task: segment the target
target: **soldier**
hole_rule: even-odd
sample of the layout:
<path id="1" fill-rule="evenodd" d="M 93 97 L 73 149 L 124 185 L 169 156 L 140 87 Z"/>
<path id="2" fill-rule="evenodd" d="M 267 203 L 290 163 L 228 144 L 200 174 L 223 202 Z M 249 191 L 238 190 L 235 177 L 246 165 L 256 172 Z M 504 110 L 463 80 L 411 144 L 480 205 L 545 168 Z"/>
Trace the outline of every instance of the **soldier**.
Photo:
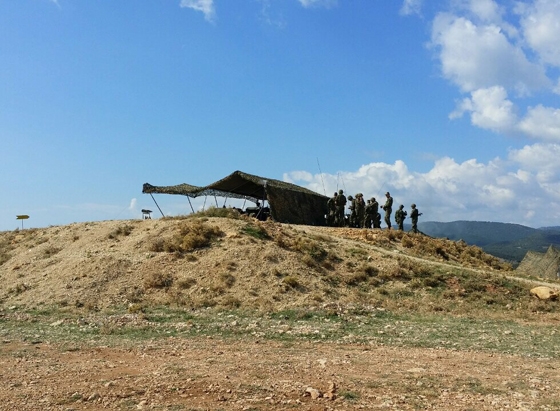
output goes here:
<path id="1" fill-rule="evenodd" d="M 345 208 L 347 201 L 346 197 L 343 193 L 343 189 L 340 189 L 336 198 L 336 214 L 335 225 L 340 227 L 344 226 L 345 220 Z"/>
<path id="2" fill-rule="evenodd" d="M 375 217 L 373 210 L 373 205 L 371 199 L 368 199 L 365 208 L 365 212 L 364 227 L 367 228 L 372 228 Z"/>
<path id="3" fill-rule="evenodd" d="M 411 214 L 412 230 L 414 233 L 418 233 L 419 231 L 417 227 L 418 217 L 422 215 L 422 213 L 419 213 L 418 209 L 416 208 L 416 204 L 413 203 L 411 206 L 412 210 L 411 209 Z"/>
<path id="4" fill-rule="evenodd" d="M 402 231 L 403 227 L 404 221 L 407 215 L 407 212 L 403 210 L 405 206 L 401 204 L 395 214 L 395 221 L 398 225 L 398 229 Z"/>
<path id="5" fill-rule="evenodd" d="M 376 201 L 375 197 L 372 197 L 371 201 L 372 205 L 373 223 L 373 228 L 380 228 L 381 226 L 381 219 L 380 215 L 378 211 L 379 207 L 379 203 Z"/>
<path id="6" fill-rule="evenodd" d="M 390 218 L 392 211 L 393 198 L 391 197 L 389 192 L 386 192 L 386 201 L 382 208 L 385 212 L 385 216 L 384 220 L 386 224 L 388 229 L 391 229 L 391 223 Z"/>
<path id="7" fill-rule="evenodd" d="M 381 228 L 381 214 L 379 212 L 375 215 L 374 224 L 374 228 Z"/>
<path id="8" fill-rule="evenodd" d="M 358 193 L 357 196 L 355 206 L 356 217 L 355 224 L 356 227 L 360 228 L 364 227 L 365 213 L 365 204 L 362 193 Z"/>
<path id="9" fill-rule="evenodd" d="M 348 203 L 350 204 L 348 208 L 350 210 L 349 221 L 349 227 L 354 227 L 355 225 L 355 202 L 355 198 L 350 195 L 347 199 L 348 199 Z"/>
<path id="10" fill-rule="evenodd" d="M 327 215 L 327 225 L 330 226 L 334 226 L 335 224 L 336 208 L 336 198 L 338 193 L 336 191 L 333 196 L 327 201 L 328 214 Z"/>

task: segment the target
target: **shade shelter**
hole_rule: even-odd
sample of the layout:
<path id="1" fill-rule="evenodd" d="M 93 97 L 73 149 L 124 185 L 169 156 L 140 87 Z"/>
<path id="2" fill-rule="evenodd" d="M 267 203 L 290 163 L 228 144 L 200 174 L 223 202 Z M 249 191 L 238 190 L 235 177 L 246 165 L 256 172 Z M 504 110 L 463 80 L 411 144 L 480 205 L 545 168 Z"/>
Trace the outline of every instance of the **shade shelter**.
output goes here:
<path id="1" fill-rule="evenodd" d="M 200 187 L 187 184 L 182 184 L 174 186 L 155 186 L 145 183 L 143 187 L 143 193 L 174 194 L 184 195 L 192 198 L 209 195 L 230 198 L 237 198 L 248 199 L 255 202 L 260 201 L 267 201 L 270 208 L 270 215 L 274 221 L 286 223 L 314 225 L 324 225 L 327 212 L 327 203 L 328 197 L 294 184 L 274 179 L 257 176 L 240 171 L 236 171 L 224 178 L 204 187 Z"/>

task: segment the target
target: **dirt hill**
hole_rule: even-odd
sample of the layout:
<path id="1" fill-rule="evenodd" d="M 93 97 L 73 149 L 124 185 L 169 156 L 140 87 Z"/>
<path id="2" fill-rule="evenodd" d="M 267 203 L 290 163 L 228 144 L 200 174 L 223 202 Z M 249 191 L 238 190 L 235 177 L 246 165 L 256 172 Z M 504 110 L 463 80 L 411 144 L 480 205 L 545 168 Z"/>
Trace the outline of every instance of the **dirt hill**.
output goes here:
<path id="1" fill-rule="evenodd" d="M 209 307 L 244 308 L 274 311 L 297 308 L 331 308 L 351 306 L 381 306 L 393 309 L 456 310 L 461 306 L 493 305 L 526 308 L 533 303 L 528 292 L 530 285 L 509 280 L 510 266 L 474 247 L 463 243 L 394 231 L 300 226 L 257 221 L 232 214 L 220 217 L 200 215 L 185 218 L 92 222 L 0 233 L 0 301 L 4 307 L 72 306 L 95 310 L 118 306 L 141 307 L 147 305 L 170 305 L 194 308 Z"/>
<path id="2" fill-rule="evenodd" d="M 392 409 L 405 410 L 557 410 L 560 404 L 558 344 L 559 301 L 540 301 L 528 293 L 538 279 L 515 277 L 511 267 L 467 244 L 403 232 L 286 225 L 243 218 L 224 209 L 185 218 L 98 222 L 0 233 L 0 380 L 0 410 L 182 410 L 223 409 L 243 411 Z"/>

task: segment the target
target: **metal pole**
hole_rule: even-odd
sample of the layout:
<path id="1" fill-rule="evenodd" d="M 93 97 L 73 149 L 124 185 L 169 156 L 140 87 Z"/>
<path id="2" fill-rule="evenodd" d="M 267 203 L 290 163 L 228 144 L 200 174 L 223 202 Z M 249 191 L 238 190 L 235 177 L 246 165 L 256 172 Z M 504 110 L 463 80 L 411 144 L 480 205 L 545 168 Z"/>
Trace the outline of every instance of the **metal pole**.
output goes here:
<path id="1" fill-rule="evenodd" d="M 190 199 L 190 198 L 191 197 L 187 196 L 188 201 L 191 208 L 193 214 L 195 212 L 191 202 Z"/>
<path id="2" fill-rule="evenodd" d="M 165 217 L 165 216 L 158 204 L 152 194 L 151 192 L 150 195 L 152 198 L 154 202 L 158 208 L 163 217 Z"/>

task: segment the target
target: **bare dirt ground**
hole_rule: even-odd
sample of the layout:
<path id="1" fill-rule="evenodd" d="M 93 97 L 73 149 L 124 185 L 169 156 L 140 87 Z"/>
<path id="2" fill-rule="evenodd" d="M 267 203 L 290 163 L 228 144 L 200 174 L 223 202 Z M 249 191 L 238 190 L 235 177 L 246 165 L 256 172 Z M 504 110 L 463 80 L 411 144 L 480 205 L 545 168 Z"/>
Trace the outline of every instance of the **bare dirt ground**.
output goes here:
<path id="1" fill-rule="evenodd" d="M 307 343 L 286 344 L 260 340 L 229 341 L 210 339 L 170 339 L 124 349 L 102 346 L 66 351 L 52 344 L 23 344 L 19 342 L 5 342 L 2 346 L 0 404 L 1 410 L 87 410 L 110 409 L 203 410 L 352 410 L 356 409 L 427 410 L 557 410 L 560 403 L 560 360 L 538 360 L 505 355 L 447 350 Z M 334 383 L 333 398 L 313 398 L 305 392 L 310 387 L 327 394 Z"/>
<path id="2" fill-rule="evenodd" d="M 469 318 L 469 309 L 460 308 L 476 298 L 492 299 L 487 318 L 512 319 L 512 324 L 544 326 L 554 347 L 558 347 L 559 310 L 534 303 L 529 295 L 501 303 L 494 284 L 476 288 L 472 295 L 452 270 L 458 268 L 504 277 L 513 275 L 484 255 L 467 261 L 453 250 L 459 246 L 450 244 L 442 252 L 441 243 L 429 248 L 357 230 L 267 225 L 266 230 L 275 240 L 274 244 L 246 234 L 246 221 L 209 219 L 225 233 L 218 244 L 178 257 L 178 253 L 154 251 L 154 241 L 172 238 L 177 222 L 166 220 L 88 223 L 3 234 L 5 254 L 0 277 L 0 410 L 338 410 L 560 410 L 560 352 L 544 355 L 509 354 L 499 350 L 452 348 L 444 341 L 429 348 L 384 344 L 372 339 L 364 343 L 352 338 L 272 340 L 250 330 L 241 335 L 160 336 L 156 338 L 124 338 L 108 342 L 102 335 L 78 339 L 61 338 L 37 331 L 30 336 L 15 329 L 31 325 L 66 332 L 64 312 L 85 311 L 102 317 L 106 311 L 122 309 L 141 319 L 144 308 L 162 305 L 194 313 L 204 310 L 244 310 L 248 312 L 274 312 L 293 309 L 319 310 L 353 306 L 432 313 Z M 393 279 L 373 286 L 372 279 L 363 280 L 363 272 L 399 276 L 428 267 L 437 267 L 447 289 L 433 298 L 430 289 L 414 288 L 414 296 Z M 48 309 L 53 310 L 46 321 L 32 313 Z M 474 309 L 472 315 L 482 321 L 485 314 Z M 442 294 L 453 301 L 439 303 Z M 506 330 L 503 338 L 516 339 Z M 426 241 L 412 236 L 410 242 Z"/>

